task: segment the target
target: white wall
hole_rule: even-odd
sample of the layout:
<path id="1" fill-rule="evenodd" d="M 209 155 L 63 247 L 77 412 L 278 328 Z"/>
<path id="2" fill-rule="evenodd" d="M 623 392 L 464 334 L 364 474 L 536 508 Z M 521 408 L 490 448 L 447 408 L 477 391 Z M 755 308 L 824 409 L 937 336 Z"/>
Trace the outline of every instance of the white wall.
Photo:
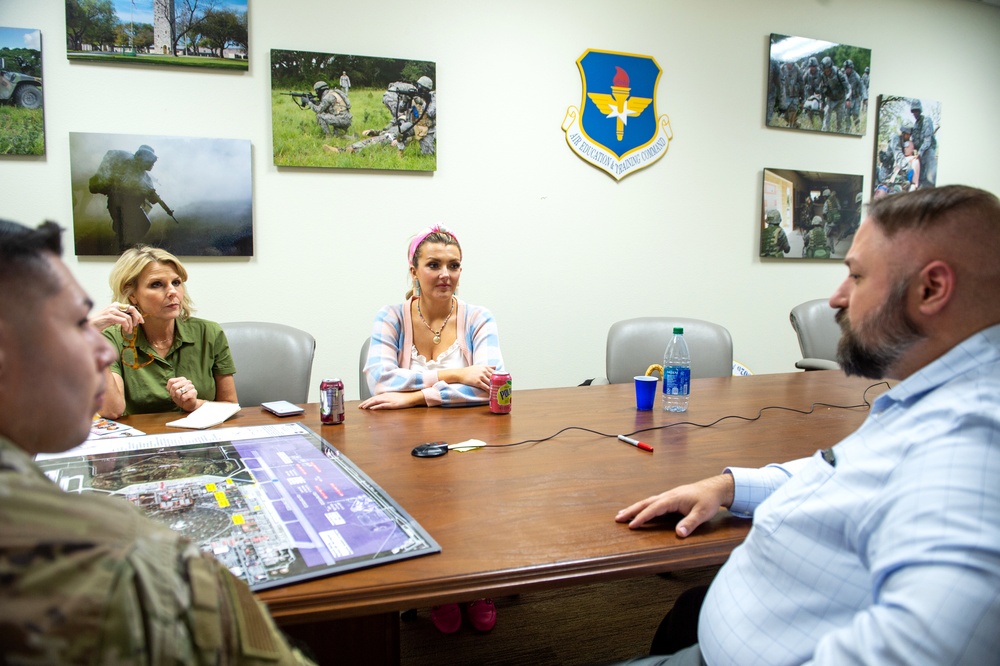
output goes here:
<path id="1" fill-rule="evenodd" d="M 0 157 L 0 216 L 33 225 L 47 218 L 72 226 L 68 132 L 104 132 L 249 139 L 253 146 L 255 256 L 248 259 L 184 259 L 193 274 L 189 286 L 201 316 L 218 321 L 250 319 L 281 321 L 312 331 L 319 341 L 313 378 L 340 375 L 356 397 L 358 350 L 380 305 L 401 300 L 406 284 L 405 246 L 410 234 L 436 220 L 455 228 L 465 252 L 461 297 L 491 307 L 498 319 L 504 354 L 519 389 L 571 385 L 603 373 L 605 333 L 612 322 L 637 315 L 672 314 L 714 320 L 730 328 L 737 358 L 757 373 L 791 371 L 800 353 L 787 316 L 793 304 L 829 294 L 845 274 L 839 263 L 761 262 L 757 229 L 763 167 L 865 174 L 865 191 L 870 189 L 876 95 L 891 94 L 937 99 L 943 103 L 938 183 L 968 183 L 1000 193 L 998 110 L 1000 106 L 1000 9 L 963 0 L 716 0 L 524 1 L 481 3 L 464 0 L 384 1 L 375 6 L 324 0 L 250 0 L 251 54 L 249 74 L 69 63 L 65 56 L 64 9 L 61 0 L 2 0 L 0 25 L 42 30 L 47 154 L 43 158 Z M 436 61 L 439 111 L 438 172 L 426 174 L 275 168 L 271 156 L 269 54 L 273 47 Z M 581 105 L 581 79 L 574 61 L 588 48 L 653 55 L 662 68 L 657 112 L 669 114 L 675 137 L 661 162 L 617 182 L 572 154 L 559 127 L 567 107 Z M 774 31 L 872 48 L 872 97 L 867 135 L 862 138 L 765 129 L 763 119 L 768 36 Z M 112 258 L 68 258 L 68 264 L 98 302 L 111 298 L 106 281 Z"/>

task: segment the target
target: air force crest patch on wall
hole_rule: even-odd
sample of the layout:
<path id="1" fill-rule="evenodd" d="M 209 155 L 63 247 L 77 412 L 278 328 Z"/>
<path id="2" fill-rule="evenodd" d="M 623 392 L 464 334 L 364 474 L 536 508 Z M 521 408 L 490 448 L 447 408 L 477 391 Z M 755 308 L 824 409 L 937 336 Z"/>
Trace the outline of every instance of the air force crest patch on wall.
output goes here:
<path id="1" fill-rule="evenodd" d="M 667 151 L 672 135 L 668 115 L 657 116 L 656 95 L 661 70 L 654 57 L 589 49 L 577 61 L 583 84 L 582 108 L 570 107 L 562 124 L 570 148 L 580 157 L 618 180 L 659 160 Z"/>

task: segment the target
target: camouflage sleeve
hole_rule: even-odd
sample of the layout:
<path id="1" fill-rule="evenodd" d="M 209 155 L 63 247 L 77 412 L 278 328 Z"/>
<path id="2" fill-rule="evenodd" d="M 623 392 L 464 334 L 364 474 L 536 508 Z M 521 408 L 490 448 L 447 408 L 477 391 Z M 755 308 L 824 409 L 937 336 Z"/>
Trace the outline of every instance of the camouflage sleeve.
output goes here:
<path id="1" fill-rule="evenodd" d="M 192 544 L 183 541 L 180 552 L 151 540 L 138 543 L 128 559 L 130 565 L 116 577 L 103 630 L 101 663 L 142 663 L 231 664 L 252 666 L 267 664 L 308 664 L 312 663 L 290 646 L 267 612 L 244 583 L 230 574 L 217 560 L 201 552 Z M 128 660 L 129 653 L 135 654 L 140 647 L 145 658 L 140 661 Z M 174 553 L 174 563 L 163 562 L 164 553 Z"/>

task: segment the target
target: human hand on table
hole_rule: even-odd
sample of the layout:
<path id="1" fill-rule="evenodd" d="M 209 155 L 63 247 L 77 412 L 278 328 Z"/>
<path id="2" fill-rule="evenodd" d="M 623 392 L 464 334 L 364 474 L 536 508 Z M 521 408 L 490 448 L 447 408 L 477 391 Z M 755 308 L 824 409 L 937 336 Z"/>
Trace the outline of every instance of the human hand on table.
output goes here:
<path id="1" fill-rule="evenodd" d="M 360 403 L 358 408 L 369 410 L 400 409 L 418 406 L 426 404 L 422 391 L 413 391 L 411 392 L 388 392 L 375 395 Z"/>
<path id="2" fill-rule="evenodd" d="M 732 504 L 734 495 L 734 484 L 732 474 L 720 474 L 692 484 L 683 485 L 640 501 L 618 512 L 615 518 L 616 522 L 628 522 L 631 529 L 639 528 L 654 518 L 669 513 L 680 513 L 685 516 L 676 526 L 675 531 L 679 537 L 686 537 L 696 528 L 716 515 L 722 505 L 727 507 Z"/>
<path id="3" fill-rule="evenodd" d="M 488 392 L 491 390 L 491 379 L 496 366 L 474 365 L 469 367 L 439 370 L 438 375 L 439 379 L 451 384 L 462 384 Z"/>

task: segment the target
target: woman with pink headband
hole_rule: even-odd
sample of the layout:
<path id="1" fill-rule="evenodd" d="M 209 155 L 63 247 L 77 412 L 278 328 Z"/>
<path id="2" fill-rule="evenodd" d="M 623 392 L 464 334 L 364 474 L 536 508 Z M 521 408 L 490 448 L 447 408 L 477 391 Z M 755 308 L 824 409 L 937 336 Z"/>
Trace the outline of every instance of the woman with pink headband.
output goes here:
<path id="1" fill-rule="evenodd" d="M 492 314 L 485 308 L 465 303 L 456 296 L 462 269 L 462 251 L 456 236 L 442 225 L 435 225 L 419 232 L 408 245 L 408 257 L 411 286 L 403 303 L 382 308 L 376 316 L 364 372 L 373 397 L 362 402 L 358 407 L 371 410 L 485 404 L 489 402 L 490 381 L 494 371 L 504 371 L 496 324 Z M 479 631 L 489 631 L 496 623 L 496 610 L 492 600 L 480 599 L 468 605 L 469 622 Z M 449 604 L 432 609 L 432 620 L 442 633 L 454 633 L 461 627 L 462 615 L 459 604 Z"/>

